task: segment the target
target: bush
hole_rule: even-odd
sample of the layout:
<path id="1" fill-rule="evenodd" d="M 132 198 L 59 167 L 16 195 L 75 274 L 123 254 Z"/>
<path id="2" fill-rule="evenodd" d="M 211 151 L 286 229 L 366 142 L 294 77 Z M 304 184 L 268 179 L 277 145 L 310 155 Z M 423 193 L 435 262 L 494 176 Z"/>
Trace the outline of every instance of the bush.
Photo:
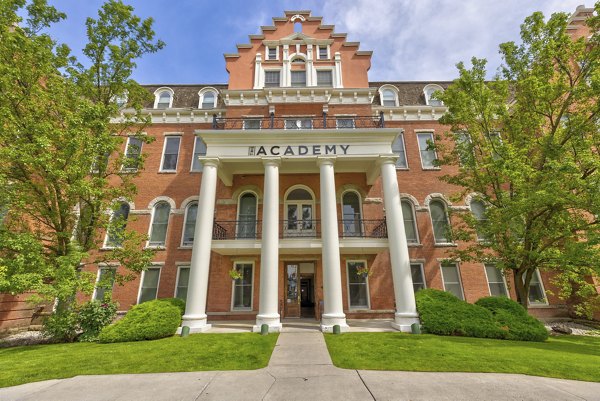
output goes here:
<path id="1" fill-rule="evenodd" d="M 157 300 L 160 301 L 169 303 L 174 306 L 178 307 L 180 310 L 181 316 L 183 316 L 185 312 L 186 303 L 184 300 L 177 298 L 163 298 Z"/>
<path id="2" fill-rule="evenodd" d="M 64 310 L 62 311 L 57 311 L 47 318 L 45 319 L 42 330 L 43 335 L 52 338 L 53 341 L 62 342 L 73 342 L 77 336 L 78 321 L 78 317 L 76 312 L 72 310 Z"/>
<path id="3" fill-rule="evenodd" d="M 101 330 L 112 322 L 116 316 L 117 306 L 116 302 L 109 302 L 91 301 L 84 304 L 79 308 L 78 315 L 78 319 L 79 327 L 82 332 L 77 341 L 96 341 Z"/>
<path id="4" fill-rule="evenodd" d="M 433 289 L 425 289 L 416 293 L 417 308 L 419 312 L 424 332 L 441 335 L 449 335 L 529 341 L 544 341 L 548 336 L 547 331 L 541 322 L 531 316 L 527 312 L 520 304 L 505 297 L 489 297 L 483 298 L 472 304 L 460 300 L 450 293 Z"/>
<path id="5" fill-rule="evenodd" d="M 124 318 L 111 325 L 104 328 L 99 335 L 99 342 L 104 343 L 135 341 L 158 339 L 174 335 L 181 322 L 181 302 L 167 299 L 159 299 L 157 300 L 149 301 L 135 306 L 126 314 Z"/>

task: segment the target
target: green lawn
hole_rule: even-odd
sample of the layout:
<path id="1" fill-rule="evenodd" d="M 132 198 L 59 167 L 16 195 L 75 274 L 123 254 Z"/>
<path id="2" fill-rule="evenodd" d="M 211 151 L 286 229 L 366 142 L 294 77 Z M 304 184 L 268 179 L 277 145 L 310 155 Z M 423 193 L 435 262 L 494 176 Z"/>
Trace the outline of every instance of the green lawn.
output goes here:
<path id="1" fill-rule="evenodd" d="M 420 371 L 455 372 L 486 372 L 511 373 L 600 382 L 600 338 L 594 337 L 571 336 L 553 337 L 542 343 L 428 335 L 415 335 L 396 333 L 347 333 L 342 335 L 326 335 L 325 339 L 334 364 L 338 367 L 352 369 Z"/>
<path id="2" fill-rule="evenodd" d="M 241 334 L 202 334 L 192 335 L 186 338 L 174 337 L 151 341 L 107 344 L 81 343 L 28 346 L 0 349 L 0 387 L 10 386 L 37 381 L 60 378 L 67 378 L 80 375 L 132 373 L 182 372 L 186 371 L 259 369 L 266 366 L 274 348 L 278 336 L 274 334 L 263 336 L 251 333 Z"/>

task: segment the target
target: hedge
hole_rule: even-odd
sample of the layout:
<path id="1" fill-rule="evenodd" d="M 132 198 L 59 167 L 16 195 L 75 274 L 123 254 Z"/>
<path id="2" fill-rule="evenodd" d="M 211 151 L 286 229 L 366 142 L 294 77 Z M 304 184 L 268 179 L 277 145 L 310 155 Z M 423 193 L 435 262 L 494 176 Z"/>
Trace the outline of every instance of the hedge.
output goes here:
<path id="1" fill-rule="evenodd" d="M 99 342 L 107 343 L 150 340 L 173 336 L 180 325 L 183 312 L 185 309 L 185 302 L 178 299 L 156 299 L 158 300 L 149 301 L 135 306 L 126 314 L 124 318 L 111 325 L 104 328 L 99 335 Z"/>
<path id="2" fill-rule="evenodd" d="M 486 297 L 473 304 L 460 300 L 452 294 L 447 292 L 433 289 L 427 289 L 416 292 L 417 307 L 424 332 L 441 335 L 448 335 L 529 341 L 544 341 L 548 335 L 543 325 L 536 319 L 528 314 L 521 305 L 505 297 Z"/>

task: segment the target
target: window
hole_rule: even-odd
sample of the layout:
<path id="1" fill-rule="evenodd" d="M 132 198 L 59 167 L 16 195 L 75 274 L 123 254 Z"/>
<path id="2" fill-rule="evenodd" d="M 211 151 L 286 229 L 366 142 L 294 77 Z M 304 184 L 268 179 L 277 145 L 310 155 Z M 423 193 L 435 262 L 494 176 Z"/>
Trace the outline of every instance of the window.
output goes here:
<path id="1" fill-rule="evenodd" d="M 105 247 L 113 248 L 122 246 L 122 243 L 124 239 L 124 231 L 126 227 L 128 216 L 130 211 L 130 207 L 128 203 L 122 202 L 119 206 L 119 208 L 113 211 L 110 221 L 105 242 Z"/>
<path id="2" fill-rule="evenodd" d="M 241 310 L 251 310 L 252 308 L 253 273 L 253 263 L 248 263 L 236 262 L 234 267 L 241 275 L 241 277 L 233 280 L 233 302 L 232 309 Z"/>
<path id="3" fill-rule="evenodd" d="M 171 107 L 172 101 L 172 96 L 171 92 L 167 90 L 163 90 L 157 96 L 155 108 L 158 109 L 166 109 Z"/>
<path id="4" fill-rule="evenodd" d="M 278 49 L 275 45 L 274 47 L 267 47 L 267 60 L 277 60 L 278 58 Z"/>
<path id="5" fill-rule="evenodd" d="M 460 277 L 458 266 L 456 263 L 443 263 L 441 266 L 442 278 L 443 280 L 444 290 L 449 292 L 453 294 L 460 299 L 464 301 L 464 296 L 462 287 Z"/>
<path id="6" fill-rule="evenodd" d="M 401 133 L 394 141 L 392 144 L 392 152 L 399 156 L 396 162 L 396 168 L 408 168 L 407 162 L 404 141 L 404 137 Z"/>
<path id="7" fill-rule="evenodd" d="M 318 70 L 317 73 L 317 85 L 320 86 L 333 86 L 333 75 L 331 70 Z"/>
<path id="8" fill-rule="evenodd" d="M 202 95 L 202 99 L 201 108 L 204 109 L 213 109 L 216 107 L 216 103 L 217 97 L 215 92 L 211 91 L 207 91 Z"/>
<path id="9" fill-rule="evenodd" d="M 126 90 L 122 95 L 115 95 L 114 97 L 114 101 L 119 109 L 120 109 L 126 106 L 127 104 L 128 98 L 128 94 Z"/>
<path id="10" fill-rule="evenodd" d="M 191 171 L 198 172 L 202 172 L 202 164 L 198 158 L 202 156 L 206 156 L 207 149 L 205 144 L 200 137 L 195 137 L 193 157 Z"/>
<path id="11" fill-rule="evenodd" d="M 367 279 L 368 275 L 360 272 L 366 269 L 366 261 L 347 261 L 348 286 L 349 302 L 349 307 L 352 309 L 369 309 L 368 283 Z"/>
<path id="12" fill-rule="evenodd" d="M 459 132 L 455 134 L 456 147 L 455 150 L 457 154 L 460 165 L 465 166 L 473 166 L 475 162 L 473 147 L 470 135 L 466 132 Z"/>
<path id="13" fill-rule="evenodd" d="M 478 200 L 474 200 L 470 202 L 470 207 L 472 214 L 476 221 L 476 231 L 477 239 L 481 241 L 487 239 L 484 230 L 485 225 L 487 222 L 486 213 L 486 209 L 485 205 L 482 201 Z"/>
<path id="14" fill-rule="evenodd" d="M 502 273 L 495 265 L 491 264 L 485 264 L 484 266 L 489 288 L 490 294 L 492 296 L 508 296 L 507 286 Z"/>
<path id="15" fill-rule="evenodd" d="M 428 132 L 426 133 L 418 133 L 417 135 L 422 165 L 422 169 L 432 169 L 437 168 L 436 163 L 437 156 L 435 150 L 433 149 L 434 139 L 433 133 Z"/>
<path id="16" fill-rule="evenodd" d="M 405 200 L 401 200 L 401 204 L 404 224 L 404 228 L 408 245 L 409 244 L 419 244 L 418 234 L 412 202 Z"/>
<path id="17" fill-rule="evenodd" d="M 170 211 L 170 207 L 169 203 L 163 201 L 158 203 L 154 206 L 150 234 L 149 246 L 165 246 Z"/>
<path id="18" fill-rule="evenodd" d="M 197 214 L 198 206 L 197 202 L 192 202 L 186 207 L 184 227 L 183 231 L 182 246 L 189 246 L 193 245 L 195 228 L 197 218 Z"/>
<path id="19" fill-rule="evenodd" d="M 259 119 L 244 119 L 243 122 L 243 129 L 247 130 L 248 129 L 260 129 L 261 127 L 261 120 Z"/>
<path id="20" fill-rule="evenodd" d="M 175 297 L 181 299 L 185 301 L 187 300 L 187 293 L 189 280 L 190 268 L 189 266 L 179 266 L 178 270 L 176 288 Z"/>
<path id="21" fill-rule="evenodd" d="M 339 129 L 355 128 L 355 123 L 354 118 L 337 118 L 336 121 L 336 127 Z"/>
<path id="22" fill-rule="evenodd" d="M 105 295 L 108 296 L 112 291 L 115 279 L 116 273 L 116 269 L 108 267 L 103 267 L 99 269 L 93 297 L 93 300 L 98 301 L 102 301 L 105 299 Z"/>
<path id="23" fill-rule="evenodd" d="M 138 138 L 133 137 L 129 137 L 126 147 L 124 163 L 123 162 L 122 170 L 127 171 L 136 171 L 140 165 L 141 159 L 142 140 Z"/>
<path id="24" fill-rule="evenodd" d="M 427 105 L 432 106 L 442 106 L 443 102 L 442 101 L 435 98 L 434 94 L 436 91 L 443 92 L 443 88 L 438 85 L 432 84 L 428 85 L 424 88 L 424 94 L 426 102 Z"/>
<path id="25" fill-rule="evenodd" d="M 161 171 L 176 171 L 177 167 L 179 149 L 180 145 L 181 137 L 177 136 L 165 136 L 165 142 L 163 152 L 163 158 L 161 166 Z"/>
<path id="26" fill-rule="evenodd" d="M 291 71 L 291 86 L 294 87 L 305 87 L 306 85 L 306 71 L 304 70 L 298 70 L 294 71 L 295 70 Z"/>
<path id="27" fill-rule="evenodd" d="M 530 282 L 529 293 L 529 303 L 531 304 L 544 305 L 548 303 L 546 297 L 545 292 L 539 271 L 537 269 L 534 273 Z"/>
<path id="28" fill-rule="evenodd" d="M 138 300 L 138 304 L 148 301 L 156 299 L 158 290 L 160 273 L 160 267 L 151 267 L 144 271 L 143 270 L 141 284 Z"/>
<path id="29" fill-rule="evenodd" d="M 285 199 L 284 207 L 286 219 L 284 222 L 284 232 L 283 234 L 285 238 L 302 237 L 315 237 L 316 233 L 316 227 L 313 220 L 314 200 L 312 194 L 304 188 L 295 188 L 288 193 Z"/>
<path id="30" fill-rule="evenodd" d="M 285 122 L 285 129 L 312 129 L 312 119 L 306 118 L 302 118 L 300 119 L 286 119 Z"/>
<path id="31" fill-rule="evenodd" d="M 389 89 L 385 89 L 381 91 L 381 95 L 382 105 L 385 106 L 390 107 L 394 107 L 397 105 L 396 100 L 396 94 L 393 90 Z"/>
<path id="32" fill-rule="evenodd" d="M 328 47 L 326 46 L 318 46 L 318 59 L 323 60 L 327 59 L 329 58 L 328 53 Z"/>
<path id="33" fill-rule="evenodd" d="M 255 194 L 247 192 L 240 196 L 238 211 L 238 219 L 237 238 L 249 238 L 253 239 L 256 238 L 257 218 L 257 200 Z"/>
<path id="34" fill-rule="evenodd" d="M 432 223 L 435 241 L 436 244 L 443 243 L 447 243 L 451 242 L 450 235 L 450 227 L 448 217 L 446 212 L 446 208 L 445 203 L 439 200 L 432 200 L 429 205 L 430 212 Z"/>
<path id="35" fill-rule="evenodd" d="M 342 199 L 343 232 L 344 236 L 351 236 L 361 237 L 363 233 L 362 224 L 362 215 L 359 194 L 354 191 L 348 191 L 343 194 Z"/>
<path id="36" fill-rule="evenodd" d="M 279 87 L 280 85 L 280 71 L 276 70 L 278 71 L 265 71 L 265 87 Z"/>
<path id="37" fill-rule="evenodd" d="M 420 290 L 426 288 L 426 285 L 423 272 L 423 265 L 420 263 L 411 263 L 410 266 L 413 285 L 414 293 Z"/>
<path id="38" fill-rule="evenodd" d="M 493 131 L 495 132 L 490 132 L 487 136 L 489 140 L 492 151 L 491 151 L 493 159 L 498 161 L 501 157 L 501 149 L 503 144 L 502 140 L 501 133 L 497 131 Z"/>

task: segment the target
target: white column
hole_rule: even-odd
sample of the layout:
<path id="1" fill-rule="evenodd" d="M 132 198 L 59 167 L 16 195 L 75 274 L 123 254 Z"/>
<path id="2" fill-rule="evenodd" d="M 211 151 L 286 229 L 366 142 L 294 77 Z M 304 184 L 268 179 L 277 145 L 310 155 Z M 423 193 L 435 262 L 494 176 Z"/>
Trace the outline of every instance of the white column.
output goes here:
<path id="1" fill-rule="evenodd" d="M 413 323 L 419 323 L 414 296 L 414 291 L 410 267 L 410 261 L 402 213 L 400 196 L 395 165 L 397 156 L 380 158 L 384 199 L 391 266 L 396 307 L 395 320 L 391 326 L 397 330 L 409 332 Z"/>
<path id="2" fill-rule="evenodd" d="M 317 162 L 320 169 L 320 190 L 322 249 L 323 279 L 324 307 L 321 323 L 321 331 L 326 332 L 331 332 L 334 325 L 339 325 L 342 331 L 347 331 L 348 327 L 343 309 L 341 275 L 336 197 L 336 192 L 334 172 L 334 158 L 319 157 Z"/>
<path id="3" fill-rule="evenodd" d="M 212 326 L 207 321 L 206 308 L 213 227 L 217 180 L 217 173 L 218 159 L 203 159 L 202 177 L 198 205 L 198 214 L 195 228 L 187 296 L 185 313 L 183 317 L 182 326 L 189 326 L 191 332 L 202 332 L 207 330 Z"/>
<path id="4" fill-rule="evenodd" d="M 263 216 L 261 251 L 259 310 L 253 331 L 260 332 L 262 324 L 268 324 L 270 332 L 279 332 L 281 328 L 280 316 L 278 312 L 278 285 L 279 263 L 279 170 L 280 158 L 264 158 L 263 162 L 265 166 L 264 183 Z"/>

